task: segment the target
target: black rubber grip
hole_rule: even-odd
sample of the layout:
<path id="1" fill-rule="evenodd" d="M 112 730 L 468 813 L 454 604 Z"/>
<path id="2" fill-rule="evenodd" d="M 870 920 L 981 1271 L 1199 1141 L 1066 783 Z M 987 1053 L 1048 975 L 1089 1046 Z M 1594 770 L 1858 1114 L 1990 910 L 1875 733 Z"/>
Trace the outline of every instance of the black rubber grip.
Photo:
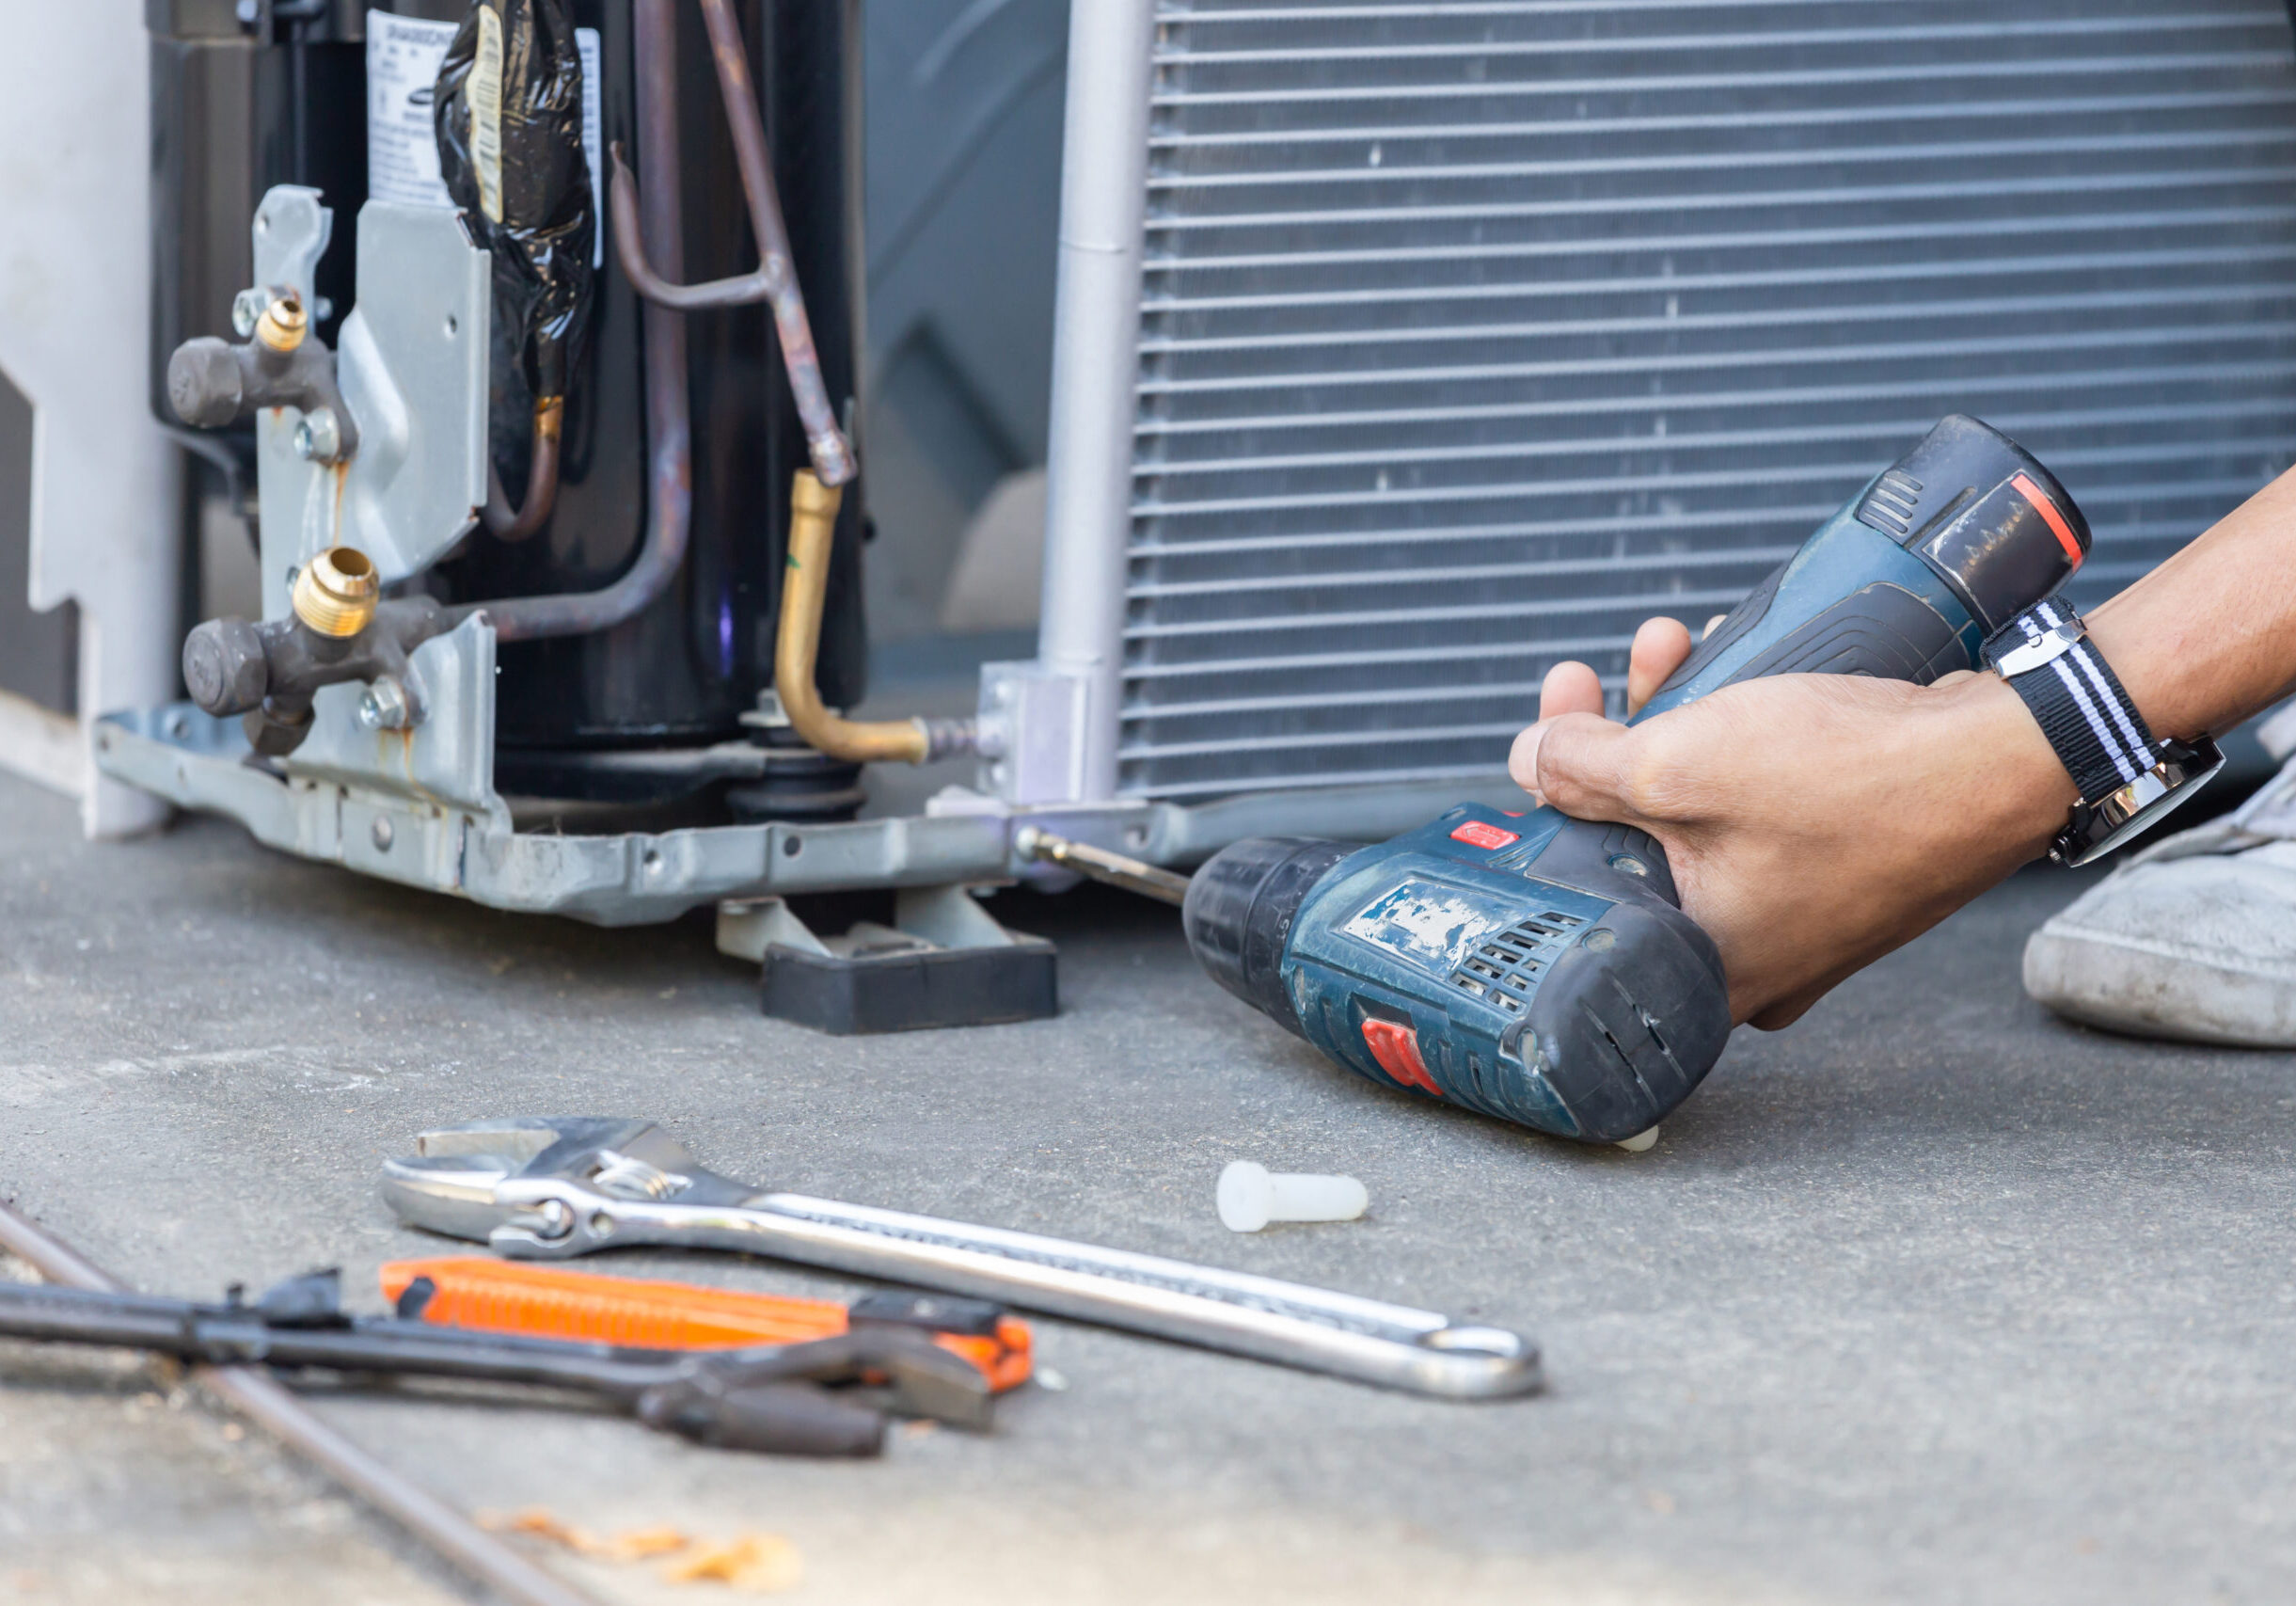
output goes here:
<path id="1" fill-rule="evenodd" d="M 838 1397 L 808 1382 L 780 1382 L 739 1389 L 720 1395 L 671 1384 L 648 1390 L 638 1399 L 637 1415 L 648 1425 L 711 1447 L 769 1454 L 844 1457 L 872 1456 L 881 1452 L 886 1430 L 886 1417 L 869 1406 Z"/>
<path id="2" fill-rule="evenodd" d="M 1927 684 L 1949 670 L 1971 668 L 1951 624 L 1922 597 L 1892 583 L 1873 584 L 1831 606 L 1749 661 L 1733 679 L 1741 681 L 1769 676 L 1800 673 L 1855 675 Z"/>
<path id="3" fill-rule="evenodd" d="M 1783 564 L 1766 578 L 1762 583 L 1695 645 L 1691 654 L 1660 688 L 1659 694 L 1694 679 L 1714 660 L 1750 631 L 1757 628 L 1768 612 L 1788 566 Z"/>

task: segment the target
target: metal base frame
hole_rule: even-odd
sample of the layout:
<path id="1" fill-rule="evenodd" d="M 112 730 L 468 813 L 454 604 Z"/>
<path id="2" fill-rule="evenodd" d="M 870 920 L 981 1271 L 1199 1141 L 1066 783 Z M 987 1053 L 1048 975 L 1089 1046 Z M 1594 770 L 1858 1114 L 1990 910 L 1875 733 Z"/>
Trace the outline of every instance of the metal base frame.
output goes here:
<path id="1" fill-rule="evenodd" d="M 1194 807 L 1128 799 L 1095 804 L 1020 805 L 953 787 L 931 799 L 926 815 L 826 824 L 764 823 L 593 836 L 516 831 L 498 800 L 428 792 L 377 771 L 271 767 L 253 756 L 236 722 L 214 719 L 188 703 L 104 717 L 95 734 L 102 771 L 186 809 L 233 818 L 269 848 L 509 911 L 561 914 L 609 927 L 659 923 L 720 900 L 873 888 L 939 887 L 1021 879 L 1053 888 L 1072 883 L 1071 874 L 1016 855 L 1013 835 L 1023 825 L 1160 864 L 1190 867 L 1233 840 L 1252 835 L 1313 834 L 1370 841 L 1400 833 L 1464 801 L 1521 807 L 1522 797 L 1502 775 L 1484 782 L 1238 797 Z"/>

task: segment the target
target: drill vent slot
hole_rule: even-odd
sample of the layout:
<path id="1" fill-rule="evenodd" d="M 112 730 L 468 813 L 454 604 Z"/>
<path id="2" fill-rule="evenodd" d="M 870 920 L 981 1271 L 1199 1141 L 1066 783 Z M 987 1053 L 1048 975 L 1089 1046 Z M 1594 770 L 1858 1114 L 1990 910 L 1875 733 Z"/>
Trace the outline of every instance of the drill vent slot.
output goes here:
<path id="1" fill-rule="evenodd" d="M 1857 515 L 1861 520 L 1900 539 L 1910 533 L 1911 518 L 1918 507 L 1922 485 L 1899 469 L 1892 468 L 1884 474 L 1866 498 Z"/>
<path id="2" fill-rule="evenodd" d="M 1571 941 L 1571 930 L 1585 923 L 1578 917 L 1547 910 L 1483 941 L 1457 968 L 1449 978 L 1455 987 L 1514 1016 L 1522 1013 L 1540 975 L 1552 962 L 1552 953 Z"/>

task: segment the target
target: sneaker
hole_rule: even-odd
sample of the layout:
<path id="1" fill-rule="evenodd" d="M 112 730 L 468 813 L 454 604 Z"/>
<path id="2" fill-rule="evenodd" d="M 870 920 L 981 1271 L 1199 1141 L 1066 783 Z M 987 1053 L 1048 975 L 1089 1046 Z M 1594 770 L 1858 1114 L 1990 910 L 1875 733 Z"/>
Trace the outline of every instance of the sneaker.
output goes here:
<path id="1" fill-rule="evenodd" d="M 2260 1047 L 2296 1047 L 2296 762 L 2292 762 L 2240 809 L 2140 852 L 2037 930 L 2024 949 L 2023 978 L 2028 994 L 2061 1015 L 2093 1026 L 2142 1037 Z"/>

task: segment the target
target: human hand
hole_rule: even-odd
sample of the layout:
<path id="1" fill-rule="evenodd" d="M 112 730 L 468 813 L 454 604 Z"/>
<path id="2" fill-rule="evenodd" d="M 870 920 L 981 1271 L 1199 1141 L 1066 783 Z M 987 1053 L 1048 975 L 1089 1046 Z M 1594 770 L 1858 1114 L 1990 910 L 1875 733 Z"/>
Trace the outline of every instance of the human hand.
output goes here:
<path id="1" fill-rule="evenodd" d="M 2069 778 L 2019 698 L 1994 676 L 1960 673 L 1926 688 L 1861 676 L 1790 675 L 1736 683 L 1631 728 L 1604 719 L 1600 681 L 1585 663 L 1558 664 L 1544 682 L 1539 721 L 1516 738 L 1510 764 L 1514 780 L 1536 797 L 1577 818 L 1631 824 L 1663 845 L 1684 909 L 1718 945 L 1735 1020 L 1771 1030 L 1792 1023 L 1838 982 L 1930 927 L 2042 851 L 2077 800 Z M 1691 651 L 1690 632 L 1677 621 L 1654 618 L 1638 631 L 1630 660 L 1628 709 L 1639 709 Z"/>

